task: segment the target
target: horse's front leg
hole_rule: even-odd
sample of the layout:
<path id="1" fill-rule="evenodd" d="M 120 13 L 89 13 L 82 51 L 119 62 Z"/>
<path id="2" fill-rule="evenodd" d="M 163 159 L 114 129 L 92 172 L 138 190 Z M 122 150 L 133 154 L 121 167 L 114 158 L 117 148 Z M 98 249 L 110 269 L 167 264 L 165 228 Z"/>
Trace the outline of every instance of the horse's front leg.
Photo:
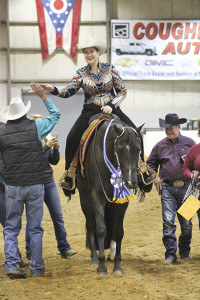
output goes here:
<path id="1" fill-rule="evenodd" d="M 98 255 L 99 262 L 99 266 L 97 269 L 97 274 L 99 275 L 106 276 L 107 274 L 107 269 L 105 263 L 104 243 L 106 232 L 106 228 L 104 219 L 104 215 L 101 211 L 96 217 L 96 234 L 98 242 L 99 250 L 99 257 Z"/>
<path id="2" fill-rule="evenodd" d="M 126 203 L 124 204 L 115 206 L 114 209 L 114 219 L 113 228 L 114 232 L 113 234 L 114 238 L 116 241 L 116 252 L 114 260 L 114 264 L 113 273 L 115 275 L 122 274 L 121 261 L 121 245 L 124 234 L 123 223 L 124 218 L 126 210 L 128 206 L 128 204 Z"/>
<path id="3" fill-rule="evenodd" d="M 116 252 L 114 260 L 114 264 L 113 273 L 114 275 L 118 275 L 122 274 L 121 261 L 121 246 L 122 238 L 120 238 L 116 240 Z"/>

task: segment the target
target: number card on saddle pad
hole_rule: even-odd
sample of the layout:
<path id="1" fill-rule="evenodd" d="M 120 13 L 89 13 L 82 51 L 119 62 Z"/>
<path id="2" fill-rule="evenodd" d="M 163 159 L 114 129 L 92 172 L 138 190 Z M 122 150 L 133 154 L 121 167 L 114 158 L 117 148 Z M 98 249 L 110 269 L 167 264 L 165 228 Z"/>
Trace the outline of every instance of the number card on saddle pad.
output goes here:
<path id="1" fill-rule="evenodd" d="M 182 216 L 188 221 L 191 219 L 200 207 L 200 201 L 195 196 L 191 195 L 190 195 L 180 208 L 179 208 L 177 212 Z"/>

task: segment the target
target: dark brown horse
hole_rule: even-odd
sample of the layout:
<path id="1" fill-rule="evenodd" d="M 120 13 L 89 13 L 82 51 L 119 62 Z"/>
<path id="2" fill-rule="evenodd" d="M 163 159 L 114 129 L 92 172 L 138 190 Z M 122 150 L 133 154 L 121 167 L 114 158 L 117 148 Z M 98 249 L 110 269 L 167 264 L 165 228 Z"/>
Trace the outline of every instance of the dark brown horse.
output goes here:
<path id="1" fill-rule="evenodd" d="M 108 159 L 116 169 L 120 167 L 126 188 L 133 189 L 137 188 L 138 174 L 138 164 L 141 147 L 141 142 L 138 133 L 142 128 L 135 130 L 123 123 L 117 118 L 110 125 L 109 120 L 105 121 L 97 131 L 90 144 L 87 151 L 84 165 L 85 169 L 85 177 L 83 178 L 80 172 L 80 168 L 78 168 L 77 175 L 77 187 L 79 191 L 82 210 L 86 218 L 87 240 L 87 245 L 91 251 L 91 265 L 98 263 L 97 273 L 100 275 L 107 275 L 107 269 L 105 263 L 105 255 L 104 250 L 110 247 L 111 240 L 116 242 L 116 252 L 114 258 L 114 266 L 113 273 L 123 273 L 120 265 L 121 259 L 121 243 L 124 235 L 123 222 L 128 203 L 118 204 L 113 202 L 113 186 L 110 180 L 111 174 L 105 162 L 103 154 L 103 142 L 105 133 L 109 124 L 110 127 L 106 140 L 106 151 Z M 99 255 L 97 256 L 97 250 L 99 250 Z"/>

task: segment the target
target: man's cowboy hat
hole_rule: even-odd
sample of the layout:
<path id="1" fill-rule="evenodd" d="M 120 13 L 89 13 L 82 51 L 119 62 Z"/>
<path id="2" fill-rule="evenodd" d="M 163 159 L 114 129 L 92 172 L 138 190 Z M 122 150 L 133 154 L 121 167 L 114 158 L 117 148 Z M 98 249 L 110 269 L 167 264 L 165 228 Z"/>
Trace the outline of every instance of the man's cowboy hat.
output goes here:
<path id="1" fill-rule="evenodd" d="M 86 48 L 93 47 L 97 48 L 99 50 L 99 54 L 102 55 L 106 50 L 106 46 L 104 42 L 99 40 L 96 40 L 91 37 L 84 39 L 82 43 L 78 45 L 79 50 L 82 50 Z"/>
<path id="2" fill-rule="evenodd" d="M 22 117 L 29 111 L 31 106 L 31 102 L 29 100 L 26 106 L 25 105 L 21 98 L 17 97 L 11 99 L 9 106 L 4 107 L 1 111 L 1 115 L 4 119 L 9 120 L 14 120 L 18 119 Z"/>
<path id="3" fill-rule="evenodd" d="M 159 119 L 159 123 L 160 127 L 163 127 L 168 128 L 174 125 L 182 124 L 186 122 L 188 120 L 185 118 L 180 118 L 180 120 L 177 114 L 168 114 L 165 116 L 165 120 L 164 120 L 160 118 Z"/>

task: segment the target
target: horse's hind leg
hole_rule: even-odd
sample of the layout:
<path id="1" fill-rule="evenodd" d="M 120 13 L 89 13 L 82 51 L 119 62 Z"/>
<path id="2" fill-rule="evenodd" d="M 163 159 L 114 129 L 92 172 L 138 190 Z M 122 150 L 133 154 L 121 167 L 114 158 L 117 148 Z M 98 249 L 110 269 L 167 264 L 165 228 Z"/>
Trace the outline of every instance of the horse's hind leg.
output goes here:
<path id="1" fill-rule="evenodd" d="M 119 240 L 117 237 L 116 246 L 116 254 L 114 260 L 114 265 L 113 272 L 114 276 L 116 274 L 122 274 L 121 261 L 121 243 L 122 239 L 120 238 Z"/>
<path id="2" fill-rule="evenodd" d="M 111 239 L 110 246 L 110 254 L 108 256 L 108 261 L 114 261 L 115 256 L 116 252 L 116 241 L 112 240 Z"/>
<path id="3" fill-rule="evenodd" d="M 91 254 L 91 261 L 90 266 L 100 265 L 99 264 L 98 257 L 97 255 L 95 241 L 94 233 L 92 233 L 90 234 L 90 238 Z"/>
<path id="4" fill-rule="evenodd" d="M 79 192 L 80 193 L 81 207 L 86 219 L 86 227 L 87 231 L 86 236 L 86 248 L 89 248 L 91 251 L 91 261 L 90 265 L 92 266 L 94 265 L 98 265 L 98 258 L 96 250 L 95 235 L 95 229 L 96 225 L 91 203 L 90 195 L 84 192 L 80 189 Z"/>

